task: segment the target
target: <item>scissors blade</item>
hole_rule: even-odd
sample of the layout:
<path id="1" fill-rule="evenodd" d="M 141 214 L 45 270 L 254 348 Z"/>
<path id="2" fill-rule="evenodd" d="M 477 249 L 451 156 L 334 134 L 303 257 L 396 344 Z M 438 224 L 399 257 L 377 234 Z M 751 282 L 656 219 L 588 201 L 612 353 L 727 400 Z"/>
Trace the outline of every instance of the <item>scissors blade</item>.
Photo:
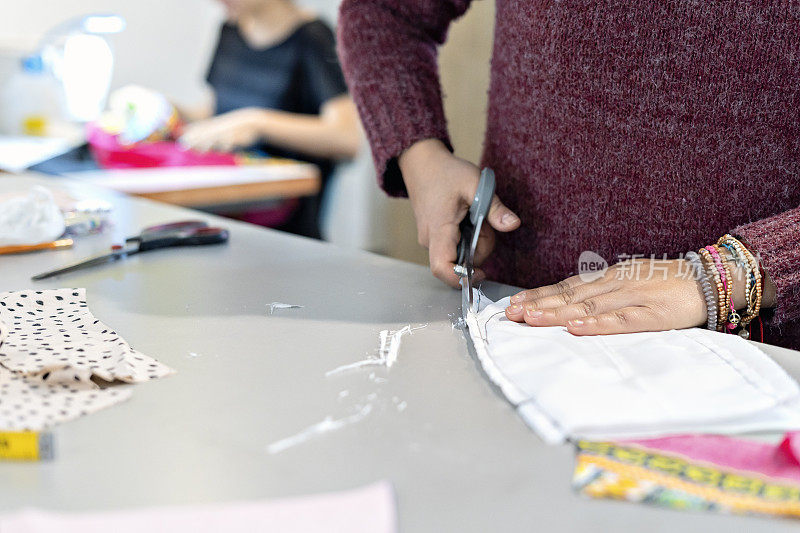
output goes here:
<path id="1" fill-rule="evenodd" d="M 51 277 L 93 266 L 112 262 L 125 256 L 130 254 L 128 251 L 121 250 L 107 254 L 99 255 L 50 271 L 33 276 L 31 279 L 35 281 L 46 279 Z"/>
<path id="2" fill-rule="evenodd" d="M 472 307 L 472 290 L 471 277 L 472 276 L 468 275 L 461 278 L 459 282 L 460 282 L 462 288 L 461 292 L 462 296 L 462 307 L 461 305 L 463 319 L 466 321 L 469 311 Z"/>
<path id="3" fill-rule="evenodd" d="M 465 321 L 469 310 L 473 309 L 473 288 L 472 279 L 474 267 L 474 258 L 482 225 L 490 209 L 496 185 L 494 172 L 489 168 L 485 168 L 482 172 L 473 202 L 470 207 L 468 216 L 462 223 L 461 227 L 462 239 L 460 244 L 458 257 L 459 265 L 457 272 L 460 277 L 460 283 L 462 287 L 462 315 Z"/>

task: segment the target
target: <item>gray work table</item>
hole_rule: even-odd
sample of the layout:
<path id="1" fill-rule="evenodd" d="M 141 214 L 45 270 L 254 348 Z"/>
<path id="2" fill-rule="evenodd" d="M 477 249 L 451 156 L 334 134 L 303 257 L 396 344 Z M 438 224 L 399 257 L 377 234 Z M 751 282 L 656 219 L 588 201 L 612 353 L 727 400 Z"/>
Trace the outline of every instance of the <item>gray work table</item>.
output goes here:
<path id="1" fill-rule="evenodd" d="M 678 512 L 618 502 L 586 500 L 569 490 L 574 458 L 570 446 L 546 447 L 485 379 L 469 352 L 462 332 L 451 328 L 450 314 L 457 313 L 461 296 L 433 279 L 426 268 L 104 191 L 70 181 L 29 177 L 0 177 L 0 193 L 37 183 L 68 189 L 76 196 L 105 196 L 116 205 L 116 227 L 107 234 L 82 238 L 72 250 L 0 257 L 0 290 L 85 286 L 93 314 L 116 329 L 135 348 L 173 367 L 178 373 L 162 380 L 134 386 L 132 400 L 55 428 L 58 458 L 49 463 L 0 463 L 0 513 L 31 505 L 53 510 L 95 510 L 272 498 L 345 489 L 388 478 L 396 488 L 401 532 L 484 531 L 619 531 L 680 532 L 796 530 L 792 521 Z M 97 251 L 146 225 L 198 217 L 229 228 L 232 240 L 225 246 L 158 251 L 34 285 L 29 276 Z M 428 324 L 403 339 L 398 361 L 392 368 L 370 367 L 326 378 L 327 370 L 365 358 L 377 349 L 379 330 Z M 374 410 L 359 422 L 272 455 L 265 447 L 328 417 L 347 417 L 369 402 Z M 800 375 L 798 353 L 769 347 L 768 352 L 795 376 Z M 303 305 L 303 309 L 277 310 L 270 316 L 267 307 L 273 301 Z"/>

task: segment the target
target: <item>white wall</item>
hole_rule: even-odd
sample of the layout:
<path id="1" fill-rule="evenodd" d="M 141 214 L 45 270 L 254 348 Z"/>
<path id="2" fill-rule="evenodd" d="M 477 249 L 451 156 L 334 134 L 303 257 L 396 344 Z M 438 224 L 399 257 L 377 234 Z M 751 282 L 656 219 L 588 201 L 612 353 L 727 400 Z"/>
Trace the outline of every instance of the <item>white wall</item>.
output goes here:
<path id="1" fill-rule="evenodd" d="M 209 0 L 0 0 L 2 16 L 0 20 L 0 44 L 17 48 L 26 46 L 30 49 L 48 29 L 69 18 L 92 12 L 113 12 L 125 17 L 128 25 L 125 31 L 111 38 L 115 54 L 116 63 L 113 87 L 134 83 L 152 87 L 162 91 L 181 103 L 189 105 L 203 100 L 206 94 L 202 79 L 215 41 L 217 28 L 222 17 L 222 11 L 217 3 Z"/>

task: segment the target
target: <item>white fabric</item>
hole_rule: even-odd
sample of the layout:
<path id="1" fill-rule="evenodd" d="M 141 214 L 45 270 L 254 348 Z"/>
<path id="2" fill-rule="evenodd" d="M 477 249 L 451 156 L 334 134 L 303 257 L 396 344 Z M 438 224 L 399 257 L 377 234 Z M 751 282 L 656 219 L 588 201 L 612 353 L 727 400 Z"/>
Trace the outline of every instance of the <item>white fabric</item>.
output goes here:
<path id="1" fill-rule="evenodd" d="M 19 245 L 33 245 L 55 240 L 63 234 L 65 229 L 64 218 L 50 191 L 43 187 L 36 186 L 26 194 L 16 196 L 0 201 L 0 246 Z"/>
<path id="2" fill-rule="evenodd" d="M 489 302 L 477 313 L 470 313 L 467 320 L 470 334 L 481 362 L 487 374 L 517 408 L 523 419 L 547 442 L 558 443 L 569 437 L 596 439 L 630 438 L 689 432 L 732 433 L 760 430 L 800 430 L 800 390 L 796 382 L 758 348 L 737 336 L 696 329 L 606 336 L 576 337 L 561 327 L 535 328 L 509 321 L 503 313 L 509 302 L 507 298 L 496 303 Z"/>

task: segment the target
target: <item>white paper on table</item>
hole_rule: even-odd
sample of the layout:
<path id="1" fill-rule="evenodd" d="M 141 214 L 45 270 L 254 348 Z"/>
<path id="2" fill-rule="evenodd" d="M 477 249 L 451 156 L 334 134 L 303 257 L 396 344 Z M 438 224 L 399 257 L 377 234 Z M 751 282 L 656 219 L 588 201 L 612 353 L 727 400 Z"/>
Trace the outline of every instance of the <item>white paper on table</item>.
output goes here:
<path id="1" fill-rule="evenodd" d="M 76 146 L 75 142 L 62 138 L 27 136 L 12 136 L 0 135 L 0 170 L 12 172 L 20 172 L 32 166 L 62 154 Z"/>
<path id="2" fill-rule="evenodd" d="M 0 530 L 4 533 L 126 533 L 172 533 L 181 532 L 204 533 L 252 533 L 257 532 L 286 533 L 394 533 L 398 529 L 393 491 L 389 482 L 383 481 L 361 488 L 342 492 L 278 500 L 198 506 L 172 507 L 93 513 L 55 513 L 31 509 L 0 517 Z"/>
<path id="3" fill-rule="evenodd" d="M 696 329 L 618 335 L 577 337 L 562 327 L 534 327 L 509 321 L 504 314 L 509 298 L 493 303 L 483 298 L 485 304 L 480 311 L 468 313 L 469 332 L 483 367 L 490 379 L 497 384 L 525 421 L 548 443 L 558 443 L 568 438 L 608 439 L 642 437 L 691 432 L 716 433 L 738 433 L 750 431 L 780 431 L 800 429 L 800 388 L 788 374 L 758 348 L 737 336 Z"/>

